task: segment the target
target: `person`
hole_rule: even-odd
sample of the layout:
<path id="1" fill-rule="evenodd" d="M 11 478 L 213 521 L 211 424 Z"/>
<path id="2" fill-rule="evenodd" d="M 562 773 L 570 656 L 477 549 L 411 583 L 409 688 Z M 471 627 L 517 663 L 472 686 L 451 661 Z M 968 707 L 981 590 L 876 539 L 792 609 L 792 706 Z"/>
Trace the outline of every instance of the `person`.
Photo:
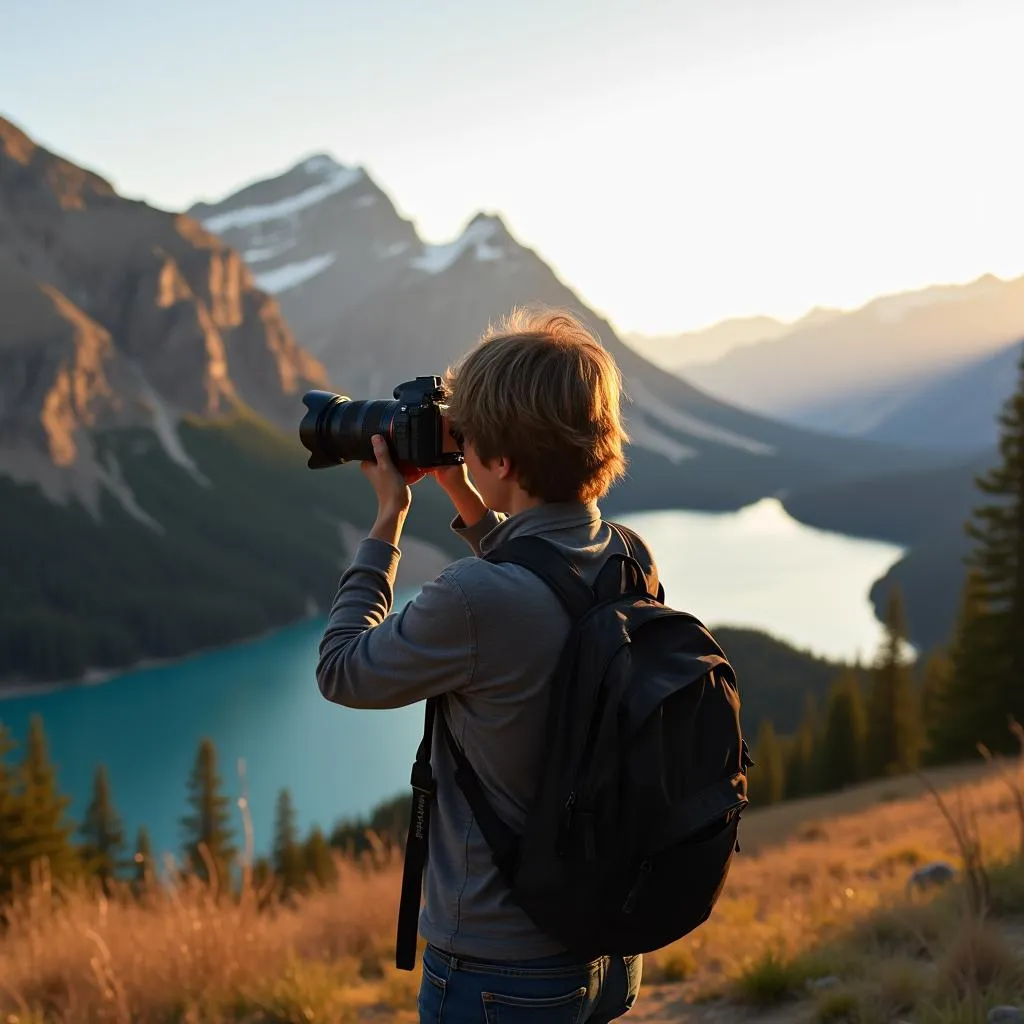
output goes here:
<path id="1" fill-rule="evenodd" d="M 522 828 L 539 773 L 549 685 L 570 627 L 569 617 L 548 585 L 520 565 L 491 563 L 479 557 L 515 536 L 538 535 L 566 551 L 591 583 L 610 552 L 623 552 L 622 541 L 602 518 L 598 503 L 625 472 L 620 373 L 612 357 L 580 320 L 566 311 L 515 311 L 481 340 L 446 378 L 449 429 L 463 445 L 465 465 L 431 471 L 455 507 L 452 527 L 472 552 L 451 564 L 400 611 L 390 615 L 403 527 L 421 471 L 399 473 L 381 436 L 373 438 L 375 460 L 361 465 L 379 501 L 376 520 L 342 576 L 321 642 L 316 678 L 324 698 L 350 708 L 393 709 L 443 695 L 442 713 L 495 808 L 513 829 Z M 626 1013 L 638 999 L 643 957 L 603 956 L 583 962 L 539 930 L 511 898 L 454 777 L 453 759 L 435 726 L 432 760 L 436 784 L 419 932 L 425 941 L 418 1004 L 422 1024 L 573 1021 L 602 1024 Z"/>

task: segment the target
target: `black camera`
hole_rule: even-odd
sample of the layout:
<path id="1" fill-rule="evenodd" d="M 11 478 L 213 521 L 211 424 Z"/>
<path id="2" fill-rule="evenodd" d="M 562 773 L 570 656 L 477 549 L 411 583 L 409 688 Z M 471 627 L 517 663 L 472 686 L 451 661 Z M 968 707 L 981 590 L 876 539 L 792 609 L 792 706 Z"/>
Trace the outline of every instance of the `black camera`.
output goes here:
<path id="1" fill-rule="evenodd" d="M 308 411 L 299 425 L 300 441 L 311 454 L 307 466 L 313 470 L 352 461 L 373 461 L 372 437 L 379 433 L 386 439 L 393 462 L 424 468 L 463 463 L 462 447 L 451 435 L 446 418 L 445 392 L 440 376 L 420 376 L 396 387 L 393 392 L 394 400 L 352 400 L 347 397 L 320 390 L 308 391 L 302 399 Z"/>

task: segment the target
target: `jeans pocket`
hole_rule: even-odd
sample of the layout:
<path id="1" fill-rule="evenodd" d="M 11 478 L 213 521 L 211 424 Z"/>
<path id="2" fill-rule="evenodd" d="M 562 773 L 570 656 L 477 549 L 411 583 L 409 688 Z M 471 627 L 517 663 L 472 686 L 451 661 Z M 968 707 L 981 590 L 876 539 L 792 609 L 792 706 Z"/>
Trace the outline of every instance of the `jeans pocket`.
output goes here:
<path id="1" fill-rule="evenodd" d="M 489 991 L 482 992 L 485 1019 L 488 1024 L 579 1024 L 588 990 L 585 985 L 570 991 L 548 996 L 532 995 L 514 995 Z"/>
<path id="2" fill-rule="evenodd" d="M 639 954 L 622 958 L 626 976 L 626 997 L 619 1015 L 623 1015 L 633 1007 L 637 1000 L 641 985 L 643 969 L 643 956 Z"/>
<path id="3" fill-rule="evenodd" d="M 431 970 L 424 957 L 422 964 L 422 976 L 417 1001 L 417 1008 L 420 1022 L 431 1022 L 431 1024 L 440 1024 L 447 985 L 447 980 Z"/>

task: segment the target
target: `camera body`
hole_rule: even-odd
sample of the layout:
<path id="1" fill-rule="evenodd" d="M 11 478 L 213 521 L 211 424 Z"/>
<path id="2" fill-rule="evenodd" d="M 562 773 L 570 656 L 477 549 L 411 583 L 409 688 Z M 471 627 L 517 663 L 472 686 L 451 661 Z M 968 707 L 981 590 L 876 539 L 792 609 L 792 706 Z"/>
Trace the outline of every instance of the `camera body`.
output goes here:
<path id="1" fill-rule="evenodd" d="M 463 462 L 462 450 L 450 434 L 446 418 L 445 391 L 439 376 L 419 376 L 397 386 L 393 392 L 394 401 L 380 400 L 354 401 L 345 396 L 317 390 L 307 392 L 302 399 L 308 410 L 300 423 L 299 434 L 304 447 L 311 453 L 307 466 L 312 469 L 329 467 L 351 461 L 373 461 L 372 436 L 379 433 L 386 439 L 393 462 L 424 469 L 447 465 L 457 465 Z"/>
<path id="2" fill-rule="evenodd" d="M 440 378 L 435 376 L 422 376 L 397 386 L 392 393 L 400 406 L 394 418 L 389 444 L 394 461 L 424 468 L 462 462 L 462 452 L 445 452 L 445 439 L 448 429 L 444 414 L 447 408 L 444 402 L 446 396 Z M 457 460 L 449 457 L 458 454 Z"/>

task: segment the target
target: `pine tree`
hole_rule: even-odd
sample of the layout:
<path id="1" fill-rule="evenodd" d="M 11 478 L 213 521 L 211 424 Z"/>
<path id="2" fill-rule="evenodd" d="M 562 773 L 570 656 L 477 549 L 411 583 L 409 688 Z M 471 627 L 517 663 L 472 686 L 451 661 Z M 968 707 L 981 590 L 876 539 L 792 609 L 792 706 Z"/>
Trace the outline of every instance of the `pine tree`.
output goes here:
<path id="1" fill-rule="evenodd" d="M 337 879 L 337 868 L 331 848 L 323 832 L 318 826 L 313 826 L 304 844 L 303 852 L 306 872 L 320 888 L 329 888 Z"/>
<path id="2" fill-rule="evenodd" d="M 218 771 L 216 749 L 211 739 L 205 737 L 200 743 L 192 772 L 188 781 L 188 802 L 191 812 L 182 819 L 185 840 L 184 847 L 187 864 L 198 877 L 208 882 L 214 881 L 223 889 L 229 887 L 231 869 L 237 856 L 230 824 L 230 799 L 222 791 L 222 781 Z M 211 880 L 206 858 L 212 862 L 217 877 Z"/>
<path id="3" fill-rule="evenodd" d="M 272 856 L 273 867 L 280 892 L 287 893 L 303 889 L 305 881 L 305 866 L 302 846 L 299 842 L 295 820 L 295 813 L 289 790 L 285 788 L 279 792 L 276 806 L 275 819 L 275 833 Z"/>
<path id="4" fill-rule="evenodd" d="M 966 530 L 974 545 L 968 560 L 969 574 L 952 650 L 953 674 L 933 736 L 934 755 L 941 760 L 957 760 L 975 756 L 978 742 L 997 752 L 1012 753 L 1016 743 L 1008 727 L 1010 716 L 1024 722 L 1024 349 L 1022 345 L 1019 385 L 1000 415 L 999 463 L 977 480 L 977 487 L 987 500 L 975 510 Z"/>
<path id="5" fill-rule="evenodd" d="M 25 754 L 16 774 L 18 796 L 21 806 L 21 820 L 9 857 L 9 869 L 25 881 L 29 880 L 34 865 L 45 865 L 51 879 L 57 882 L 69 882 L 79 873 L 79 860 L 71 839 L 75 828 L 65 815 L 71 799 L 60 793 L 57 783 L 56 770 L 49 757 L 48 745 L 41 717 L 35 714 L 31 719 Z"/>
<path id="6" fill-rule="evenodd" d="M 145 826 L 140 826 L 137 832 L 133 857 L 133 880 L 137 888 L 144 888 L 155 875 L 155 864 L 150 836 Z"/>
<path id="7" fill-rule="evenodd" d="M 782 801 L 785 791 L 785 768 L 782 748 L 771 720 L 766 718 L 761 722 L 753 756 L 756 765 L 749 770 L 750 801 L 753 806 L 766 806 Z"/>
<path id="8" fill-rule="evenodd" d="M 823 788 L 830 792 L 863 780 L 864 775 L 864 761 L 867 731 L 867 726 L 860 680 L 855 670 L 847 669 L 833 684 L 829 697 L 822 747 L 821 774 Z"/>
<path id="9" fill-rule="evenodd" d="M 6 726 L 0 722 L 0 895 L 8 894 L 13 884 L 12 869 L 16 852 L 23 841 L 24 809 L 23 802 L 16 790 L 14 773 L 8 763 L 8 756 L 17 747 Z"/>
<path id="10" fill-rule="evenodd" d="M 922 736 L 922 761 L 929 764 L 935 763 L 934 752 L 934 736 L 943 712 L 943 705 L 947 697 L 953 674 L 953 664 L 950 652 L 947 648 L 939 648 L 931 652 L 924 661 L 919 689 L 920 693 L 919 699 Z"/>
<path id="11" fill-rule="evenodd" d="M 867 706 L 868 735 L 867 740 L 867 770 L 870 777 L 906 772 L 917 766 L 921 745 L 921 734 L 918 702 L 910 664 L 904 652 L 907 634 L 905 615 L 900 591 L 893 587 L 888 601 L 883 642 L 875 665 L 871 672 L 871 683 Z"/>
<path id="12" fill-rule="evenodd" d="M 813 795 L 820 787 L 818 765 L 820 742 L 819 731 L 820 727 L 816 700 L 814 694 L 809 692 L 805 698 L 804 712 L 800 727 L 787 745 L 785 760 L 785 799 L 790 799 Z"/>
<path id="13" fill-rule="evenodd" d="M 109 780 L 105 766 L 99 765 L 95 771 L 92 797 L 80 829 L 82 840 L 81 855 L 86 870 L 98 879 L 104 891 L 109 893 L 111 885 L 123 863 L 125 844 L 125 834 L 123 824 L 113 805 L 110 794 Z"/>
<path id="14" fill-rule="evenodd" d="M 981 576 L 976 569 L 970 569 L 965 582 L 959 613 L 950 652 L 950 675 L 933 711 L 933 719 L 929 732 L 929 760 L 939 764 L 977 757 L 977 744 L 991 734 L 993 721 L 998 718 L 998 691 L 991 685 L 994 681 L 988 667 L 991 663 L 993 644 Z M 998 744 L 988 743 L 990 749 L 1000 749 Z"/>

